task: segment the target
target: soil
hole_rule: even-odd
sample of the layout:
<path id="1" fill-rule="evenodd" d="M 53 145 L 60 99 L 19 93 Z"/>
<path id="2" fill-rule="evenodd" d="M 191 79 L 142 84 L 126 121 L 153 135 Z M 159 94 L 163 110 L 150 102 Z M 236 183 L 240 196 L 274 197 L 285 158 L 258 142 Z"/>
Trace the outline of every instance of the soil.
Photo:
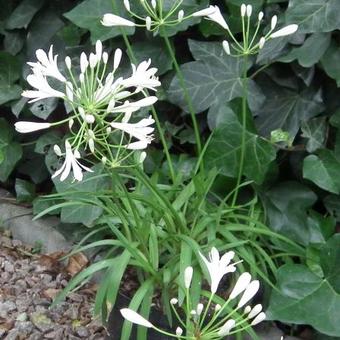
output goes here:
<path id="1" fill-rule="evenodd" d="M 102 326 L 100 320 L 95 319 L 92 312 L 96 287 L 86 286 L 76 292 L 71 293 L 65 301 L 52 308 L 50 306 L 53 299 L 67 284 L 70 279 L 86 264 L 86 256 L 73 257 L 67 265 L 62 265 L 59 260 L 62 254 L 58 253 L 46 255 L 34 254 L 35 249 L 25 246 L 19 241 L 11 239 L 10 235 L 0 234 L 0 339 L 9 340 L 31 340 L 52 339 L 56 340 L 67 339 L 73 340 L 80 339 L 105 339 L 107 332 Z"/>

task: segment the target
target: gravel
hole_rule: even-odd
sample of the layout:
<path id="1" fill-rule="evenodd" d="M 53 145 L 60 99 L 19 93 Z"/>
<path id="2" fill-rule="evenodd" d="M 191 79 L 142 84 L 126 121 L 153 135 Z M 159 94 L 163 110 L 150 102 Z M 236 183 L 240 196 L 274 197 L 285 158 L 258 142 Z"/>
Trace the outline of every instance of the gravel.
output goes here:
<path id="1" fill-rule="evenodd" d="M 95 290 L 88 286 L 71 294 L 67 300 L 50 309 L 52 300 L 65 286 L 69 280 L 70 276 L 54 255 L 34 255 L 31 248 L 23 246 L 22 242 L 11 239 L 8 235 L 0 234 L 0 339 L 9 340 L 21 340 L 26 339 L 31 340 L 52 339 L 56 340 L 67 339 L 105 339 L 106 333 L 99 320 L 94 319 L 92 313 Z"/>

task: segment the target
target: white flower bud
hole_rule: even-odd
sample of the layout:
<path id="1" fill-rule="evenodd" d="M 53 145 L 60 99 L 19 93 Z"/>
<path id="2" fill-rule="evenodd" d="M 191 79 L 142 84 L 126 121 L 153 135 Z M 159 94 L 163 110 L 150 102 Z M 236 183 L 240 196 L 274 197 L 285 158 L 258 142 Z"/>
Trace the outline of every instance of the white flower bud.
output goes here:
<path id="1" fill-rule="evenodd" d="M 152 21 L 150 16 L 147 16 L 145 20 L 147 30 L 149 30 L 150 32 L 151 28 Z"/>
<path id="2" fill-rule="evenodd" d="M 265 37 L 261 37 L 260 41 L 259 42 L 259 48 L 262 49 L 263 48 L 266 41 Z"/>
<path id="3" fill-rule="evenodd" d="M 178 21 L 181 22 L 182 22 L 184 15 L 184 11 L 182 10 L 181 9 L 178 13 Z"/>
<path id="4" fill-rule="evenodd" d="M 276 15 L 274 15 L 271 20 L 271 30 L 274 30 L 277 24 L 278 19 Z"/>
<path id="5" fill-rule="evenodd" d="M 197 306 L 196 311 L 198 316 L 200 316 L 202 314 L 204 307 L 205 306 L 201 303 L 200 302 Z"/>
<path id="6" fill-rule="evenodd" d="M 247 6 L 244 4 L 242 4 L 241 7 L 241 17 L 244 17 L 245 15 L 247 10 Z"/>
<path id="7" fill-rule="evenodd" d="M 127 11 L 128 11 L 132 10 L 130 8 L 130 4 L 129 0 L 124 0 L 124 5 Z"/>
<path id="8" fill-rule="evenodd" d="M 86 114 L 85 117 L 85 119 L 86 123 L 91 124 L 93 124 L 95 122 L 95 118 L 94 116 L 90 114 Z"/>
<path id="9" fill-rule="evenodd" d="M 264 312 L 260 312 L 262 313 L 258 314 L 256 318 L 252 321 L 251 326 L 254 326 L 258 324 L 266 319 L 266 314 Z"/>
<path id="10" fill-rule="evenodd" d="M 122 58 L 122 50 L 118 48 L 119 49 L 116 49 L 114 56 L 114 64 L 113 69 L 114 71 L 118 68 Z"/>
<path id="11" fill-rule="evenodd" d="M 156 10 L 157 4 L 156 0 L 151 0 L 151 4 L 154 10 L 155 8 Z"/>
<path id="12" fill-rule="evenodd" d="M 143 326 L 149 328 L 154 328 L 154 327 L 150 322 L 140 315 L 134 311 L 130 309 L 124 308 L 125 309 L 121 309 L 120 311 L 123 317 L 127 320 L 135 324 Z"/>
<path id="13" fill-rule="evenodd" d="M 250 18 L 252 14 L 252 5 L 247 5 L 246 10 L 247 17 Z"/>
<path id="14" fill-rule="evenodd" d="M 264 14 L 261 10 L 258 15 L 258 21 L 262 21 L 262 20 L 264 16 Z"/>
<path id="15" fill-rule="evenodd" d="M 107 162 L 107 157 L 103 156 L 101 160 L 101 161 L 104 166 Z"/>
<path id="16" fill-rule="evenodd" d="M 56 155 L 60 157 L 61 155 L 62 157 L 62 153 L 60 147 L 58 145 L 54 145 L 53 149 Z"/>
<path id="17" fill-rule="evenodd" d="M 91 139 L 89 139 L 88 143 L 90 151 L 91 151 L 93 154 L 95 150 L 94 147 L 94 141 L 91 137 Z"/>
<path id="18" fill-rule="evenodd" d="M 141 152 L 139 160 L 139 163 L 142 164 L 146 158 L 147 155 L 146 152 L 142 151 L 144 152 Z"/>
<path id="19" fill-rule="evenodd" d="M 170 304 L 175 305 L 178 303 L 178 299 L 174 298 L 173 297 L 170 301 Z"/>
<path id="20" fill-rule="evenodd" d="M 87 131 L 88 136 L 93 139 L 95 139 L 95 135 L 93 131 L 90 129 Z"/>
<path id="21" fill-rule="evenodd" d="M 69 121 L 69 129 L 71 130 L 74 123 L 74 119 L 72 117 Z"/>
<path id="22" fill-rule="evenodd" d="M 219 336 L 223 337 L 229 334 L 231 329 L 235 326 L 236 323 L 235 320 L 231 319 L 227 321 L 226 322 L 221 328 L 218 332 L 218 334 Z"/>
<path id="23" fill-rule="evenodd" d="M 243 273 L 242 273 L 238 279 L 229 297 L 230 299 L 234 299 L 235 298 L 240 294 L 247 288 L 251 281 L 251 275 L 247 272 Z"/>
<path id="24" fill-rule="evenodd" d="M 184 272 L 184 282 L 185 288 L 189 289 L 190 287 L 193 275 L 193 268 L 190 266 L 186 268 Z"/>
<path id="25" fill-rule="evenodd" d="M 85 120 L 85 112 L 83 108 L 82 107 L 78 107 L 78 111 L 80 115 L 82 118 L 83 119 Z"/>
<path id="26" fill-rule="evenodd" d="M 79 76 L 79 80 L 81 84 L 82 83 L 84 82 L 84 75 L 82 72 Z"/>
<path id="27" fill-rule="evenodd" d="M 192 310 L 191 309 L 190 314 L 194 316 L 195 315 L 198 313 L 194 310 Z"/>
<path id="28" fill-rule="evenodd" d="M 224 50 L 227 55 L 230 55 L 231 53 L 230 49 L 230 45 L 229 45 L 228 41 L 224 40 L 222 44 Z"/>
<path id="29" fill-rule="evenodd" d="M 80 58 L 80 63 L 81 73 L 85 73 L 86 70 L 89 64 L 88 61 L 86 54 L 83 52 L 82 51 Z"/>
<path id="30" fill-rule="evenodd" d="M 107 127 L 106 130 L 106 134 L 109 135 L 111 133 L 112 129 L 111 127 Z"/>
<path id="31" fill-rule="evenodd" d="M 66 94 L 67 98 L 71 101 L 73 101 L 74 96 L 73 91 L 73 86 L 71 82 L 66 82 Z"/>
<path id="32" fill-rule="evenodd" d="M 75 150 L 74 153 L 74 155 L 76 159 L 80 159 L 81 157 L 80 152 L 77 150 Z"/>
<path id="33" fill-rule="evenodd" d="M 107 64 L 108 60 L 108 53 L 107 52 L 103 52 L 102 59 L 103 57 L 103 63 L 106 64 Z"/>
<path id="34" fill-rule="evenodd" d="M 248 318 L 251 319 L 257 316 L 262 310 L 262 306 L 261 304 L 257 304 L 256 306 L 252 308 L 251 312 L 249 313 Z"/>
<path id="35" fill-rule="evenodd" d="M 276 38 L 290 35 L 294 33 L 298 30 L 298 25 L 294 24 L 290 25 L 289 25 L 273 33 L 270 37 L 272 38 Z"/>
<path id="36" fill-rule="evenodd" d="M 71 64 L 71 59 L 68 55 L 65 59 L 65 63 L 67 68 L 70 69 L 71 69 L 72 63 Z"/>
<path id="37" fill-rule="evenodd" d="M 238 308 L 242 307 L 243 306 L 250 300 L 253 298 L 259 289 L 260 285 L 258 280 L 254 280 L 248 285 L 240 300 L 238 304 Z"/>
<path id="38" fill-rule="evenodd" d="M 246 306 L 244 310 L 244 314 L 246 314 L 250 313 L 251 309 L 252 310 L 251 306 L 247 305 L 249 306 Z"/>
<path id="39" fill-rule="evenodd" d="M 181 336 L 183 333 L 183 332 L 182 328 L 178 327 L 177 326 L 176 333 L 177 336 Z"/>
<path id="40" fill-rule="evenodd" d="M 102 57 L 102 42 L 99 40 L 97 40 L 96 43 L 96 53 L 97 61 L 100 61 Z"/>
<path id="41" fill-rule="evenodd" d="M 92 69 L 96 67 L 94 66 L 96 66 L 98 61 L 97 56 L 98 55 L 96 55 L 92 53 L 91 52 L 89 59 L 90 68 Z"/>
<path id="42" fill-rule="evenodd" d="M 221 306 L 220 304 L 216 304 L 215 308 L 215 312 L 216 312 L 220 311 L 222 307 Z"/>

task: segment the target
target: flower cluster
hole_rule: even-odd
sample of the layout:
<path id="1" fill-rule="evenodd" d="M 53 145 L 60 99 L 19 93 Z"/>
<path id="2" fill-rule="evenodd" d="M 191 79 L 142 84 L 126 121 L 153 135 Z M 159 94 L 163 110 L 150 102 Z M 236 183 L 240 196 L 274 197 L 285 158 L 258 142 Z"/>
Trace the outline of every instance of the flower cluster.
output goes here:
<path id="1" fill-rule="evenodd" d="M 145 27 L 147 30 L 156 32 L 161 26 L 175 26 L 183 21 L 193 17 L 202 17 L 213 13 L 214 8 L 210 7 L 187 15 L 181 7 L 183 0 L 175 0 L 171 6 L 171 8 L 165 11 L 163 1 L 150 0 L 140 0 L 138 1 L 145 13 L 145 16 L 135 13 L 132 9 L 129 0 L 124 0 L 124 4 L 126 9 L 131 16 L 136 19 L 138 23 L 126 19 L 116 15 L 108 13 L 103 16 L 102 23 L 105 26 L 124 26 L 131 27 L 135 26 L 140 27 Z"/>
<path id="2" fill-rule="evenodd" d="M 298 30 L 298 25 L 292 24 L 275 31 L 278 19 L 275 14 L 271 19 L 271 23 L 269 32 L 258 39 L 258 36 L 264 16 L 264 12 L 259 12 L 257 19 L 257 25 L 254 33 L 251 37 L 250 30 L 250 22 L 253 11 L 252 5 L 241 4 L 240 12 L 242 23 L 242 34 L 243 42 L 241 43 L 238 41 L 231 31 L 218 6 L 210 6 L 211 10 L 211 13 L 205 15 L 207 19 L 215 22 L 228 32 L 229 35 L 232 40 L 231 44 L 226 40 L 223 41 L 223 48 L 228 55 L 240 56 L 245 55 L 256 54 L 259 50 L 263 48 L 265 44 L 268 40 L 293 34 Z"/>
<path id="3" fill-rule="evenodd" d="M 157 97 L 147 95 L 145 89 L 154 90 L 161 85 L 156 75 L 157 69 L 150 66 L 151 60 L 141 62 L 139 65 L 132 65 L 132 74 L 126 78 L 116 76 L 122 57 L 122 52 L 119 48 L 114 52 L 113 65 L 108 67 L 109 56 L 107 52 L 103 52 L 102 43 L 97 40 L 95 52 L 88 55 L 81 53 L 79 62 L 80 66 L 80 73 L 76 74 L 70 56 L 65 58 L 66 72 L 61 72 L 57 62 L 58 56 L 53 54 L 53 46 L 50 47 L 48 54 L 40 49 L 36 51 L 37 61 L 28 63 L 31 67 L 31 73 L 27 78 L 27 82 L 35 89 L 22 92 L 23 96 L 29 98 L 33 102 L 47 98 L 62 98 L 71 109 L 71 112 L 65 120 L 51 123 L 40 123 L 21 121 L 15 124 L 16 130 L 21 133 L 26 133 L 43 129 L 62 124 L 68 123 L 70 135 L 64 142 L 64 153 L 58 145 L 54 145 L 54 150 L 57 155 L 64 158 L 64 164 L 52 177 L 60 176 L 61 181 L 65 180 L 72 171 L 74 178 L 79 181 L 83 179 L 83 170 L 92 171 L 80 163 L 81 153 L 110 167 L 122 166 L 122 162 L 135 152 L 133 150 L 144 150 L 153 139 L 153 125 L 154 121 L 151 116 L 140 120 L 136 122 L 133 114 L 142 108 L 152 105 L 157 101 Z M 146 153 L 141 152 L 138 162 L 143 161 Z M 131 162 L 126 166 L 132 166 Z"/>
<path id="4" fill-rule="evenodd" d="M 180 325 L 173 334 L 163 331 L 134 311 L 127 308 L 121 309 L 121 313 L 125 319 L 131 322 L 148 328 L 152 328 L 164 334 L 180 339 L 219 339 L 231 334 L 234 334 L 256 325 L 266 319 L 266 315 L 262 310 L 262 305 L 258 304 L 253 307 L 248 305 L 249 301 L 255 296 L 259 289 L 260 285 L 258 280 L 252 280 L 251 275 L 247 272 L 240 275 L 227 300 L 222 304 L 217 303 L 213 306 L 212 304 L 220 282 L 225 274 L 235 271 L 237 263 L 230 263 L 234 256 L 234 252 L 230 251 L 225 254 L 220 258 L 217 248 L 212 248 L 207 259 L 202 253 L 200 255 L 208 270 L 211 284 L 211 295 L 205 307 L 203 303 L 198 303 L 196 307 L 192 305 L 190 290 L 193 276 L 193 267 L 186 267 L 184 274 L 184 284 L 186 299 L 182 308 L 186 316 L 187 321 L 183 321 L 176 309 L 179 302 L 176 298 L 171 299 L 170 304 L 175 315 Z M 206 320 L 208 315 L 211 320 Z M 241 297 L 236 301 L 239 296 Z"/>

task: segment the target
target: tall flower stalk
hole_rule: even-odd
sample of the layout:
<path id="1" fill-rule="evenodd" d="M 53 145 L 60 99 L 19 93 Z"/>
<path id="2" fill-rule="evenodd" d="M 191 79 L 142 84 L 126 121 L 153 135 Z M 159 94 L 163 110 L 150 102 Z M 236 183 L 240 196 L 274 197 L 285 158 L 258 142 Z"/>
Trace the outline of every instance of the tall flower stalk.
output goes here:
<path id="1" fill-rule="evenodd" d="M 154 0 L 150 2 L 144 0 L 140 0 L 139 3 L 145 12 L 145 16 L 141 16 L 133 11 L 129 0 L 124 0 L 124 4 L 127 11 L 136 22 L 130 21 L 118 16 L 115 14 L 108 13 L 103 16 L 102 23 L 105 26 L 127 26 L 145 27 L 148 31 L 159 32 L 164 40 L 169 54 L 172 60 L 174 67 L 185 97 L 191 117 L 195 138 L 198 156 L 200 156 L 202 151 L 202 144 L 195 110 L 185 82 L 185 80 L 175 55 L 175 52 L 169 39 L 164 29 L 167 27 L 175 26 L 190 18 L 201 17 L 214 12 L 214 8 L 211 6 L 189 14 L 185 13 L 181 8 L 183 0 L 178 0 L 174 1 L 170 9 L 165 12 L 163 7 L 164 5 L 162 0 Z M 133 53 L 131 47 L 127 46 L 131 56 L 133 59 Z M 170 161 L 169 164 L 170 172 L 172 172 L 172 165 Z M 124 39 L 127 44 L 128 39 L 124 33 Z M 203 170 L 203 164 L 201 160 L 201 169 Z M 116 9 L 114 2 L 113 4 L 114 9 Z"/>
<path id="2" fill-rule="evenodd" d="M 231 31 L 218 6 L 210 6 L 214 8 L 214 12 L 206 15 L 206 19 L 214 22 L 221 26 L 227 33 L 230 38 L 230 42 L 225 39 L 222 44 L 224 50 L 227 55 L 238 58 L 242 58 L 242 71 L 241 78 L 243 90 L 241 112 L 241 122 L 242 126 L 241 143 L 240 155 L 236 185 L 232 199 L 231 206 L 235 207 L 238 197 L 242 179 L 246 154 L 247 117 L 248 97 L 248 68 L 249 56 L 257 54 L 264 46 L 268 40 L 293 34 L 297 31 L 299 25 L 293 24 L 289 25 L 279 30 L 275 31 L 277 24 L 277 16 L 274 15 L 271 20 L 270 30 L 264 35 L 259 37 L 260 29 L 264 16 L 264 12 L 259 12 L 255 31 L 252 36 L 250 32 L 251 18 L 253 13 L 253 9 L 251 5 L 242 4 L 240 8 L 240 13 L 242 25 L 242 40 L 240 43 Z"/>

